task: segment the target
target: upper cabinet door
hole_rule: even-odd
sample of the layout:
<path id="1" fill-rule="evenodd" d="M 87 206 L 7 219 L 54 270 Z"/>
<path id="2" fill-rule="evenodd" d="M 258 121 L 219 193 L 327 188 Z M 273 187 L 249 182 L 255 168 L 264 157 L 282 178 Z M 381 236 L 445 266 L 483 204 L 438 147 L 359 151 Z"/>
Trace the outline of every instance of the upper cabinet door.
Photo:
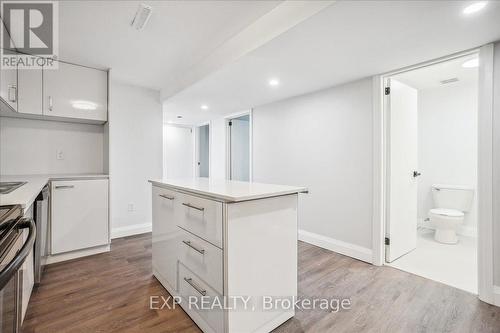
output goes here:
<path id="1" fill-rule="evenodd" d="M 17 68 L 7 68 L 3 66 L 0 66 L 0 97 L 11 107 L 16 111 L 18 110 L 17 99 L 18 101 L 18 85 Z"/>
<path id="2" fill-rule="evenodd" d="M 18 70 L 18 113 L 42 115 L 42 68 L 37 68 L 21 69 Z"/>
<path id="3" fill-rule="evenodd" d="M 43 114 L 49 116 L 53 116 L 100 121 L 107 122 L 107 72 L 81 66 L 60 62 L 57 69 L 50 69 L 44 70 L 43 79 L 44 83 L 43 102 Z"/>

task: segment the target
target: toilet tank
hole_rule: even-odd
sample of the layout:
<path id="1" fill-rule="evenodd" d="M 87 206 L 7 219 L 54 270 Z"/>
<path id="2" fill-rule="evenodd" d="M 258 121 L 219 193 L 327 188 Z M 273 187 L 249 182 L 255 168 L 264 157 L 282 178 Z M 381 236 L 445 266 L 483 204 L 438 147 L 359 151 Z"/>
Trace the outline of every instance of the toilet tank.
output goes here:
<path id="1" fill-rule="evenodd" d="M 471 187 L 455 185 L 451 185 L 435 184 L 432 188 L 433 199 L 435 208 L 442 208 L 453 209 L 458 210 L 463 212 L 467 212 L 470 210 L 474 196 L 474 189 Z"/>

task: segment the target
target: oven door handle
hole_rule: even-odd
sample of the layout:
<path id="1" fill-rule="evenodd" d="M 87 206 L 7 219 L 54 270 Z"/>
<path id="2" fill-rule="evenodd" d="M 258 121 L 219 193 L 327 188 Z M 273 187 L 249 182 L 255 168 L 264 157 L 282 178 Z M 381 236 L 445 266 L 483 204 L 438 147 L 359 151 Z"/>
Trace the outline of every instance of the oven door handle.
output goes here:
<path id="1" fill-rule="evenodd" d="M 34 222 L 32 218 L 22 218 L 20 222 L 15 226 L 19 229 L 29 228 L 29 232 L 28 237 L 26 241 L 20 250 L 16 255 L 13 260 L 4 267 L 0 273 L 0 291 L 8 283 L 18 270 L 24 262 L 32 249 L 35 239 L 36 231 L 36 227 Z"/>

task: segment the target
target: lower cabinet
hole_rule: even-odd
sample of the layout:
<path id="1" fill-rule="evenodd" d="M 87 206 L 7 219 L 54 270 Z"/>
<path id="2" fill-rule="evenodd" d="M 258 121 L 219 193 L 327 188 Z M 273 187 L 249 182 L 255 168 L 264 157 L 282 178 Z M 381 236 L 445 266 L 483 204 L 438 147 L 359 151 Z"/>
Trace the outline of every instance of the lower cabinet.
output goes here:
<path id="1" fill-rule="evenodd" d="M 57 254 L 105 245 L 109 244 L 108 201 L 108 179 L 93 179 L 91 180 L 75 180 L 51 181 L 51 255 Z"/>
<path id="2" fill-rule="evenodd" d="M 297 294 L 297 194 L 238 202 L 225 202 L 201 196 L 197 193 L 185 193 L 172 188 L 153 186 L 152 191 L 153 216 L 152 245 L 153 273 L 170 294 L 179 300 L 179 304 L 200 328 L 204 333 L 224 333 L 269 332 L 294 315 L 294 307 L 278 306 L 270 310 L 264 309 L 262 301 L 264 296 L 287 297 L 292 300 Z"/>

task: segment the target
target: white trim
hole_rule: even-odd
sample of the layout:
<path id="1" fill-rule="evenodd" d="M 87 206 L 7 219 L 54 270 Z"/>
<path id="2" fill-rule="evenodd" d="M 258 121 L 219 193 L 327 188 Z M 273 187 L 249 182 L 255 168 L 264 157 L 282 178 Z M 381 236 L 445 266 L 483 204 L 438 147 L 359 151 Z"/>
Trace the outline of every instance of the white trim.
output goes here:
<path id="1" fill-rule="evenodd" d="M 494 53 L 493 44 L 482 46 L 479 53 L 480 61 L 479 71 L 478 120 L 478 188 L 477 192 L 478 206 L 478 283 L 479 299 L 491 304 L 494 302 L 494 285 L 493 281 L 494 277 L 493 218 L 493 105 L 493 71 Z"/>
<path id="2" fill-rule="evenodd" d="M 494 300 L 493 305 L 499 306 L 500 308 L 500 286 L 493 286 Z"/>
<path id="3" fill-rule="evenodd" d="M 138 224 L 127 226 L 121 227 L 117 227 L 113 228 L 111 234 L 111 238 L 114 239 L 124 237 L 141 234 L 151 232 L 152 230 L 152 223 L 150 222 L 151 223 Z"/>
<path id="4" fill-rule="evenodd" d="M 356 259 L 370 263 L 372 262 L 372 250 L 361 246 L 346 242 L 338 240 L 325 236 L 299 229 L 298 234 L 298 239 L 300 240 L 319 247 L 342 254 Z"/>
<path id="5" fill-rule="evenodd" d="M 101 253 L 110 252 L 110 245 L 108 244 L 106 245 L 100 246 L 87 249 L 78 250 L 54 255 L 50 255 L 47 259 L 46 263 L 47 265 L 60 262 L 74 259 L 84 257 Z"/>
<path id="6" fill-rule="evenodd" d="M 385 233 L 386 182 L 385 149 L 385 123 L 386 119 L 383 103 L 383 78 L 470 54 L 479 52 L 481 60 L 479 70 L 479 111 L 478 188 L 478 256 L 479 298 L 488 303 L 496 302 L 493 283 L 493 191 L 492 187 L 493 181 L 493 93 L 493 45 L 489 44 L 477 49 L 468 50 L 448 56 L 383 74 L 373 77 L 373 163 L 373 186 L 373 209 L 374 213 L 372 230 L 373 236 L 373 261 L 375 265 L 384 263 L 385 249 L 384 241 Z"/>
<path id="7" fill-rule="evenodd" d="M 385 231 L 384 223 L 385 219 L 385 212 L 383 200 L 385 196 L 385 183 L 384 179 L 385 165 L 385 147 L 384 145 L 385 139 L 384 135 L 385 131 L 383 111 L 383 99 L 380 93 L 383 86 L 383 79 L 380 75 L 373 77 L 373 142 L 373 183 L 372 187 L 373 193 L 372 241 L 373 253 L 372 264 L 379 266 L 384 265 L 385 251 L 384 243 Z"/>

